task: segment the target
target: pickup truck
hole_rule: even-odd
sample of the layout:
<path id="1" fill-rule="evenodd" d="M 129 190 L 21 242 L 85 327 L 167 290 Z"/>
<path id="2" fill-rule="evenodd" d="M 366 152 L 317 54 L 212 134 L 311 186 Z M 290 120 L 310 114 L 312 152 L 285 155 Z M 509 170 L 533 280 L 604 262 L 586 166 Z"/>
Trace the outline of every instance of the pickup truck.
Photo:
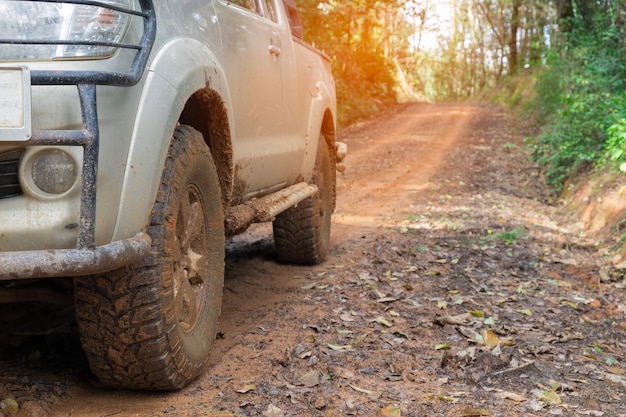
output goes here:
<path id="1" fill-rule="evenodd" d="M 331 215 L 334 210 L 336 168 L 342 156 L 335 141 L 336 99 L 329 57 L 303 41 L 299 15 L 292 0 L 4 0 L 0 2 L 0 300 L 43 300 L 53 287 L 67 290 L 73 303 L 81 341 L 91 369 L 104 385 L 126 389 L 173 390 L 183 387 L 203 373 L 218 327 L 225 267 L 225 238 L 246 230 L 252 223 L 271 221 L 278 260 L 310 265 L 322 262 L 328 254 Z"/>

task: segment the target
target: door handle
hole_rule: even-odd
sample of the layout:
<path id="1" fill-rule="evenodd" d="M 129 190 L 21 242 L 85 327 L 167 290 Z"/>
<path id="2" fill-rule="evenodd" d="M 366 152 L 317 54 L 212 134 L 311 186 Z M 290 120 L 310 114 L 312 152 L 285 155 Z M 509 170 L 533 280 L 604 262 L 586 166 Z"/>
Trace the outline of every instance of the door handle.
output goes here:
<path id="1" fill-rule="evenodd" d="M 269 47 L 269 51 L 271 55 L 273 55 L 277 57 L 281 54 L 281 48 L 275 45 L 270 45 Z"/>

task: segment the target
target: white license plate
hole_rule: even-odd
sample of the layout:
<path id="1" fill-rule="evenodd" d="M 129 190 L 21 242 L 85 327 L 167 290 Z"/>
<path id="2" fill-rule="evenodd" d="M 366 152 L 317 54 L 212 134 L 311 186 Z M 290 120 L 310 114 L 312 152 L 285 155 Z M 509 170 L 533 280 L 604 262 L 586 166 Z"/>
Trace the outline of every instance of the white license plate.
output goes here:
<path id="1" fill-rule="evenodd" d="M 0 141 L 25 141 L 30 139 L 32 133 L 31 122 L 30 74 L 27 67 L 0 67 Z"/>

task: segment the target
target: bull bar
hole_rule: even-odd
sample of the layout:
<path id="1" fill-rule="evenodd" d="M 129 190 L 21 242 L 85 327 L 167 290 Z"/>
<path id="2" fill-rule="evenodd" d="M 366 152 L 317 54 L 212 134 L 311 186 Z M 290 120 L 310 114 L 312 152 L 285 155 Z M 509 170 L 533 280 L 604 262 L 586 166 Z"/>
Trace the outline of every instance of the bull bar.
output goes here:
<path id="1" fill-rule="evenodd" d="M 141 232 L 130 238 L 99 246 L 95 246 L 96 190 L 100 138 L 96 94 L 96 87 L 100 85 L 129 87 L 137 84 L 142 77 L 156 36 L 156 14 L 152 0 L 137 0 L 141 10 L 131 9 L 101 1 L 79 0 L 31 0 L 44 3 L 65 3 L 102 7 L 143 19 L 143 33 L 139 42 L 133 44 L 112 42 L 82 41 L 53 41 L 57 45 L 107 46 L 136 51 L 128 72 L 84 71 L 58 71 L 30 70 L 31 85 L 75 85 L 78 90 L 83 126 L 82 130 L 33 130 L 29 140 L 16 142 L 4 140 L 3 144 L 17 144 L 29 146 L 81 146 L 83 150 L 82 178 L 78 235 L 75 249 L 66 249 L 0 252 L 0 280 L 11 280 L 66 276 L 81 276 L 104 272 L 136 261 L 146 256 L 150 250 L 151 238 L 147 233 Z M 47 40 L 0 39 L 0 45 L 41 45 L 52 43 Z"/>

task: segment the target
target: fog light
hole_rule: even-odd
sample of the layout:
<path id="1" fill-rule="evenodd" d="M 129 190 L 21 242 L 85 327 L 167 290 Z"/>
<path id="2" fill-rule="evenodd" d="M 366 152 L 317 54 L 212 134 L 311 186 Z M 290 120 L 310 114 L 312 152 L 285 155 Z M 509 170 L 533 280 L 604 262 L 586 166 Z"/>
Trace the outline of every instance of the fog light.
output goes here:
<path id="1" fill-rule="evenodd" d="M 68 191 L 74 184 L 77 178 L 77 167 L 73 158 L 67 153 L 57 149 L 42 152 L 36 156 L 32 166 L 32 175 L 33 183 L 41 190 L 49 194 L 62 194 Z"/>

